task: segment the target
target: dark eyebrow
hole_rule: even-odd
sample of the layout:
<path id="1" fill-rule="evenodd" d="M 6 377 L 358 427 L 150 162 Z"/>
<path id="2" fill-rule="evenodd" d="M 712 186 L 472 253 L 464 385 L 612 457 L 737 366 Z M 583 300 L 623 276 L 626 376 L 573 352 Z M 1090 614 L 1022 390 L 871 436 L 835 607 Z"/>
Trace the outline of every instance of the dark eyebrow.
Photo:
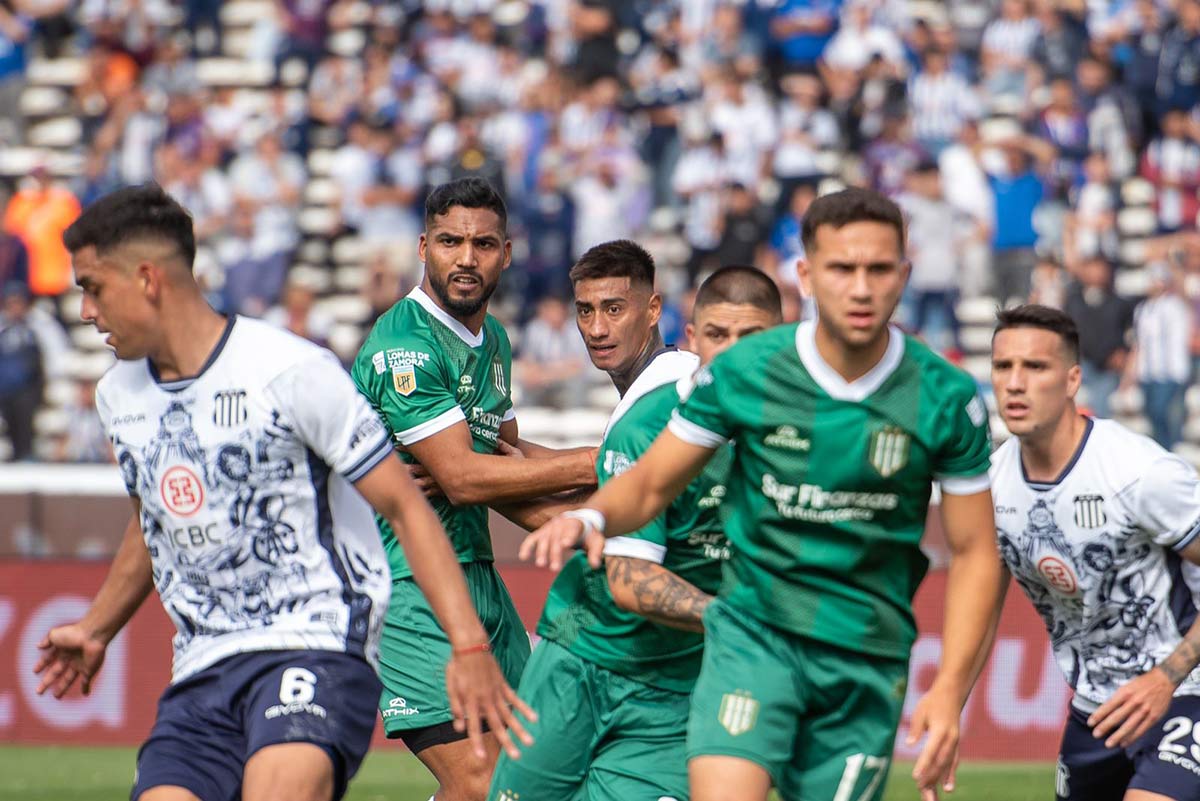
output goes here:
<path id="1" fill-rule="evenodd" d="M 602 300 L 599 305 L 604 306 L 627 302 L 627 298 L 616 297 L 618 298 L 607 298 Z"/>

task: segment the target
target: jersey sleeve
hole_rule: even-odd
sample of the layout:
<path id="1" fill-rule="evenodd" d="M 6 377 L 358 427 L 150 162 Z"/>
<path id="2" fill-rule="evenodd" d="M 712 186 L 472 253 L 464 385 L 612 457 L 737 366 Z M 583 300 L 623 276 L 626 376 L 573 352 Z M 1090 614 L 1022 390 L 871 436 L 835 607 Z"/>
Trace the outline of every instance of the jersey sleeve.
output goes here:
<path id="1" fill-rule="evenodd" d="M 690 444 L 712 449 L 716 449 L 730 440 L 733 434 L 728 412 L 722 402 L 722 398 L 730 389 L 724 386 L 728 377 L 723 353 L 709 365 L 699 369 L 694 377 L 691 391 L 671 416 L 668 428 L 678 438 Z"/>
<path id="2" fill-rule="evenodd" d="M 944 493 L 955 495 L 970 495 L 990 488 L 989 474 L 991 447 L 988 411 L 984 402 L 976 391 L 951 392 L 950 404 L 941 417 L 944 434 L 934 462 L 934 475 Z"/>
<path id="3" fill-rule="evenodd" d="M 111 409 L 105 389 L 106 381 L 103 377 L 97 386 L 95 394 L 95 405 L 106 437 L 112 445 L 113 453 L 121 472 L 123 483 L 129 496 L 140 500 L 140 496 L 137 483 L 137 469 L 133 458 L 126 449 L 119 444 L 109 427 L 112 419 Z"/>
<path id="4" fill-rule="evenodd" d="M 1180 458 L 1171 454 L 1163 454 L 1152 463 L 1139 485 L 1137 504 L 1138 523 L 1156 544 L 1179 551 L 1194 541 L 1200 534 L 1200 481 L 1195 470 Z"/>
<path id="5" fill-rule="evenodd" d="M 656 426 L 654 420 L 645 419 L 636 422 L 628 417 L 602 442 L 597 467 L 598 483 L 601 487 L 608 481 L 631 468 L 638 458 L 650 447 L 662 427 L 663 417 L 658 417 Z M 666 509 L 639 530 L 625 535 L 607 539 L 604 550 L 605 555 L 637 558 L 661 564 L 665 557 L 667 542 Z M 636 406 L 630 414 L 636 414 Z"/>
<path id="6" fill-rule="evenodd" d="M 366 347 L 359 354 L 351 371 L 355 384 L 382 416 L 401 444 L 409 445 L 429 437 L 459 422 L 465 421 L 465 416 L 456 400 L 454 389 L 441 358 L 425 342 L 416 339 L 410 342 L 401 340 L 387 342 L 388 347 L 371 352 Z"/>
<path id="7" fill-rule="evenodd" d="M 393 452 L 387 429 L 332 353 L 322 352 L 287 369 L 269 384 L 268 390 L 286 417 L 295 426 L 298 437 L 331 468 L 353 483 L 364 476 Z"/>

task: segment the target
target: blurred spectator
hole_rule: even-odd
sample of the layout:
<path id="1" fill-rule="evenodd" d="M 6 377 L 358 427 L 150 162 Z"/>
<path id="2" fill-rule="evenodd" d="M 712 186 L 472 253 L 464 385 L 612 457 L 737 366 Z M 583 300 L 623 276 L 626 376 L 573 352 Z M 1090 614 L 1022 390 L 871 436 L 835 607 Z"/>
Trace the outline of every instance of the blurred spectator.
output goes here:
<path id="1" fill-rule="evenodd" d="M 24 134 L 23 117 L 20 108 L 20 97 L 25 86 L 26 58 L 27 43 L 32 32 L 32 22 L 8 2 L 0 3 L 0 145 L 14 146 L 20 143 Z"/>
<path id="2" fill-rule="evenodd" d="M 1036 151 L 1041 143 L 1029 137 L 1017 136 L 1002 142 L 1005 160 L 1003 172 L 990 174 L 989 181 L 993 195 L 996 219 L 993 228 L 993 256 L 994 294 L 1003 306 L 1015 298 L 1022 302 L 1029 296 L 1031 276 L 1035 258 L 1034 248 L 1039 238 L 1033 223 L 1034 214 L 1043 197 L 1043 184 L 1033 167 L 1031 151 Z"/>
<path id="3" fill-rule="evenodd" d="M 362 70 L 359 61 L 340 55 L 332 55 L 323 59 L 313 72 L 309 84 L 309 110 L 312 117 L 320 124 L 340 127 L 345 124 L 361 97 L 363 81 Z"/>
<path id="4" fill-rule="evenodd" d="M 185 35 L 177 34 L 163 39 L 158 46 L 154 63 L 147 68 L 142 78 L 142 84 L 147 90 L 159 92 L 168 96 L 179 95 L 193 95 L 202 89 L 195 63 L 188 55 L 188 39 Z"/>
<path id="5" fill-rule="evenodd" d="M 1187 115 L 1181 110 L 1172 110 L 1163 115 L 1161 123 L 1162 135 L 1150 142 L 1143 157 L 1140 174 L 1155 185 L 1159 232 L 1173 232 L 1185 228 L 1195 228 L 1200 204 L 1197 199 L 1197 190 L 1200 186 L 1200 145 L 1189 137 Z"/>
<path id="6" fill-rule="evenodd" d="M 1069 284 L 1066 272 L 1058 261 L 1050 256 L 1041 256 L 1036 262 L 1032 277 L 1032 288 L 1028 302 L 1062 310 L 1066 301 Z"/>
<path id="7" fill-rule="evenodd" d="M 995 224 L 995 203 L 987 175 L 980 162 L 982 147 L 977 123 L 973 120 L 963 123 L 956 142 L 943 149 L 938 158 L 938 166 L 941 177 L 943 194 L 947 202 L 974 224 L 973 236 L 965 243 L 962 258 L 962 290 L 965 297 L 975 297 L 987 291 L 991 283 L 991 247 L 992 231 Z"/>
<path id="8" fill-rule="evenodd" d="M 525 327 L 521 335 L 519 356 L 514 367 L 523 393 L 522 404 L 572 409 L 585 405 L 589 383 L 584 373 L 589 363 L 586 347 L 570 316 L 567 304 L 555 297 L 548 297 L 538 301 L 536 315 Z"/>
<path id="9" fill-rule="evenodd" d="M 581 172 L 571 184 L 572 199 L 575 209 L 575 224 L 572 244 L 575 258 L 597 244 L 616 239 L 632 238 L 640 227 L 648 210 L 648 197 L 644 191 L 640 166 L 625 158 L 612 158 L 597 156 L 582 165 Z"/>
<path id="10" fill-rule="evenodd" d="M 310 73 L 324 51 L 325 41 L 328 31 L 328 12 L 334 0 L 276 0 L 277 15 L 282 34 L 280 38 L 281 44 L 275 54 L 276 69 L 293 58 L 302 60 Z"/>
<path id="11" fill-rule="evenodd" d="M 1087 115 L 1088 149 L 1106 154 L 1113 177 L 1124 178 L 1132 174 L 1137 166 L 1133 150 L 1142 144 L 1144 126 L 1142 113 L 1137 100 L 1126 87 L 1113 83 L 1111 66 L 1107 62 L 1089 57 L 1079 61 L 1076 72 L 1076 99 Z"/>
<path id="12" fill-rule="evenodd" d="M 1076 65 L 1085 54 L 1087 46 L 1087 32 L 1082 22 L 1067 9 L 1047 0 L 1040 0 L 1037 4 L 1037 14 L 1038 32 L 1030 53 L 1031 58 L 1042 70 L 1046 79 L 1070 78 L 1074 76 Z"/>
<path id="13" fill-rule="evenodd" d="M 1146 267 L 1150 281 L 1146 300 L 1138 306 L 1134 318 L 1133 373 L 1142 391 L 1145 413 L 1151 424 L 1152 438 L 1166 449 L 1172 450 L 1181 440 L 1185 415 L 1184 393 L 1191 371 L 1190 342 L 1194 326 L 1192 311 L 1177 290 L 1177 277 L 1167 264 L 1159 262 Z"/>
<path id="14" fill-rule="evenodd" d="M 1160 111 L 1189 109 L 1200 103 L 1200 0 L 1179 0 L 1175 5 L 1176 19 L 1174 25 L 1166 31 L 1162 41 L 1158 67 L 1157 93 Z"/>
<path id="15" fill-rule="evenodd" d="M 1096 152 L 1089 155 L 1084 163 L 1084 183 L 1071 192 L 1072 212 L 1068 214 L 1064 231 L 1064 251 L 1067 264 L 1074 264 L 1083 259 L 1098 255 L 1112 261 L 1117 258 L 1119 245 L 1116 227 L 1116 216 L 1120 193 L 1111 178 L 1107 160 L 1103 153 Z"/>
<path id="16" fill-rule="evenodd" d="M 804 258 L 804 248 L 801 238 L 803 218 L 811 204 L 816 198 L 816 187 L 802 183 L 793 190 L 786 210 L 776 220 L 770 234 L 769 246 L 763 255 L 762 265 L 765 272 L 774 276 L 776 282 L 783 286 L 798 287 L 798 262 Z"/>
<path id="17" fill-rule="evenodd" d="M 29 289 L 29 261 L 28 252 L 22 240 L 16 235 L 0 230 L 0 287 L 6 287 L 12 284 L 18 284 L 24 286 L 27 292 Z"/>
<path id="18" fill-rule="evenodd" d="M 841 23 L 837 32 L 825 47 L 819 63 L 824 70 L 830 70 L 847 75 L 852 79 L 864 70 L 874 57 L 878 57 L 888 64 L 896 74 L 903 74 L 906 67 L 905 50 L 902 42 L 894 30 L 873 21 L 873 4 L 871 0 L 851 0 L 842 8 Z M 842 76 L 827 75 L 823 76 L 828 81 L 845 80 Z"/>
<path id="19" fill-rule="evenodd" d="M 615 11 L 616 4 L 610 0 L 573 0 L 569 5 L 569 17 L 571 32 L 575 45 L 575 52 L 572 66 L 578 79 L 584 82 L 603 76 L 617 75 L 620 55 L 617 44 L 618 20 Z"/>
<path id="20" fill-rule="evenodd" d="M 328 347 L 329 337 L 334 325 L 334 320 L 331 315 L 316 306 L 317 294 L 319 287 L 311 277 L 295 271 L 288 278 L 279 304 L 268 310 L 263 316 L 264 320 L 324 347 Z"/>
<path id="21" fill-rule="evenodd" d="M 1077 270 L 1077 282 L 1069 288 L 1063 309 L 1073 318 L 1079 328 L 1083 386 L 1086 404 L 1097 418 L 1111 417 L 1111 397 L 1120 384 L 1128 359 L 1127 335 L 1132 323 L 1132 305 L 1116 294 L 1112 286 L 1112 268 L 1102 257 L 1093 257 L 1084 261 Z"/>
<path id="22" fill-rule="evenodd" d="M 911 266 L 907 290 L 911 295 L 912 316 L 911 321 L 912 330 L 938 347 L 930 332 L 947 335 L 939 348 L 953 359 L 961 359 L 962 349 L 959 321 L 956 308 L 959 297 L 960 270 L 964 248 L 973 231 L 971 221 L 944 198 L 939 170 L 936 161 L 929 160 L 919 163 L 908 178 L 908 190 L 897 199 L 907 218 L 908 232 L 906 250 Z"/>
<path id="23" fill-rule="evenodd" d="M 1065 199 L 1068 193 L 1079 181 L 1082 170 L 1082 162 L 1088 152 L 1089 140 L 1086 116 L 1076 101 L 1075 91 L 1071 78 L 1055 78 L 1049 85 L 1050 100 L 1039 116 L 1036 132 L 1041 139 L 1054 146 L 1055 151 L 1047 176 L 1047 188 L 1054 197 Z"/>
<path id="24" fill-rule="evenodd" d="M 704 142 L 694 138 L 685 149 L 677 165 L 673 179 L 674 191 L 686 205 L 684 217 L 684 236 L 691 249 L 686 272 L 690 275 L 697 275 L 719 245 L 721 236 L 722 200 L 721 189 L 730 177 L 727 171 L 722 135 L 715 133 Z M 576 252 L 582 251 L 576 243 Z"/>
<path id="25" fill-rule="evenodd" d="M 2 288 L 3 304 L 0 308 L 0 416 L 4 419 L 12 450 L 11 461 L 27 461 L 33 457 L 34 418 L 42 398 L 44 383 L 41 355 L 36 335 L 27 322 L 31 299 L 24 284 L 12 282 Z"/>
<path id="26" fill-rule="evenodd" d="M 903 114 L 892 112 L 885 116 L 879 137 L 868 145 L 863 156 L 872 188 L 894 198 L 903 191 L 906 175 L 929 154 L 912 139 L 907 121 Z"/>
<path id="27" fill-rule="evenodd" d="M 83 380 L 76 383 L 76 397 L 64 407 L 66 426 L 57 439 L 54 450 L 54 460 L 62 462 L 87 463 L 105 463 L 111 461 L 111 447 L 95 405 L 95 381 Z"/>
<path id="28" fill-rule="evenodd" d="M 288 269 L 288 252 L 279 237 L 257 225 L 253 204 L 242 199 L 235 203 L 231 216 L 231 229 L 228 236 L 222 238 L 217 247 L 217 257 L 225 274 L 222 291 L 222 309 L 225 313 L 260 316 L 279 299 Z"/>
<path id="29" fill-rule="evenodd" d="M 32 170 L 28 178 L 10 199 L 5 212 L 3 222 L 4 230 L 23 239 L 29 255 L 29 288 L 36 296 L 57 296 L 73 284 L 70 257 L 61 240 L 63 231 L 73 222 L 80 212 L 79 203 L 70 191 L 54 183 L 45 165 L 39 165 Z"/>
<path id="30" fill-rule="evenodd" d="M 778 136 L 775 111 L 766 94 L 755 84 L 744 81 L 733 71 L 728 71 L 705 96 L 709 124 L 722 135 L 726 166 L 731 178 L 755 190 L 762 179 L 769 175 L 769 158 Z"/>
<path id="31" fill-rule="evenodd" d="M 999 17 L 988 24 L 983 35 L 980 63 L 985 88 L 993 98 L 1005 96 L 1023 97 L 1026 89 L 1026 73 L 1029 67 L 1030 57 L 1039 34 L 1039 24 L 1029 13 L 1027 0 L 1001 0 Z"/>
<path id="32" fill-rule="evenodd" d="M 838 146 L 840 133 L 836 119 L 831 112 L 821 107 L 822 89 L 819 79 L 814 76 L 800 75 L 788 75 L 782 82 L 786 95 L 779 112 L 779 140 L 775 146 L 773 165 L 774 176 L 781 183 L 781 196 L 788 198 L 797 184 L 807 182 L 814 183 L 824 174 L 818 157 L 822 151 Z"/>
<path id="33" fill-rule="evenodd" d="M 725 210 L 721 224 L 721 235 L 713 261 L 717 267 L 728 265 L 757 265 L 763 262 L 762 253 L 770 228 L 770 220 L 754 194 L 745 185 L 734 183 L 727 188 L 725 195 Z M 697 276 L 691 274 L 688 279 L 695 285 Z"/>
<path id="34" fill-rule="evenodd" d="M 981 109 L 973 89 L 961 75 L 950 71 L 947 54 L 939 48 L 931 47 L 924 54 L 922 69 L 912 79 L 909 88 L 909 98 L 915 138 L 930 154 L 936 156 L 956 138 L 962 125 L 968 120 L 979 116 Z"/>
<path id="35" fill-rule="evenodd" d="M 526 197 L 521 210 L 521 220 L 529 238 L 529 253 L 524 263 L 524 277 L 522 318 L 527 318 L 536 299 L 547 296 L 564 297 L 570 294 L 571 288 L 568 273 L 576 252 L 573 246 L 576 210 L 571 194 L 564 190 L 563 170 L 557 157 L 547 156 L 542 159 L 533 191 Z"/>
<path id="36" fill-rule="evenodd" d="M 253 151 L 238 156 L 230 165 L 229 174 L 236 201 L 246 209 L 254 213 L 254 238 L 259 241 L 257 248 L 260 252 L 287 253 L 297 246 L 299 234 L 296 218 L 302 191 L 307 175 L 303 160 L 295 154 L 284 151 L 279 135 L 275 132 L 268 132 L 259 139 Z"/>
<path id="37" fill-rule="evenodd" d="M 812 69 L 836 31 L 840 0 L 779 0 L 770 23 L 770 32 L 784 69 Z"/>

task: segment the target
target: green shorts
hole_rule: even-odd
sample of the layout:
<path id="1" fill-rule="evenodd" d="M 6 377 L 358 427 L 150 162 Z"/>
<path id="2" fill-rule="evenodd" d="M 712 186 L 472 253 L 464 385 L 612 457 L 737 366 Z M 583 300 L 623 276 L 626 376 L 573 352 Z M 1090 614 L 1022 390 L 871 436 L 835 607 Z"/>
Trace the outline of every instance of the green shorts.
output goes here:
<path id="1" fill-rule="evenodd" d="M 580 658 L 553 641 L 543 640 L 535 649 L 520 687 L 520 696 L 539 714 L 539 721 L 528 728 L 536 742 L 514 761 L 502 753 L 495 769 L 488 801 L 667 801 L 688 799 L 685 742 L 689 706 L 688 695 L 655 688 Z"/>
<path id="2" fill-rule="evenodd" d="M 739 757 L 764 766 L 784 800 L 816 798 L 874 801 L 882 797 L 902 709 L 907 680 L 907 664 L 903 661 L 861 654 L 764 626 L 718 600 L 705 613 L 706 642 L 701 672 L 692 696 L 687 745 L 688 758 L 714 754 Z"/>
<path id="3" fill-rule="evenodd" d="M 383 629 L 380 650 L 380 676 L 383 686 L 380 709 L 387 737 L 399 737 L 401 732 L 429 727 L 452 720 L 445 684 L 445 669 L 452 653 L 448 638 L 436 619 L 424 595 L 412 578 L 395 581 Z M 477 612 L 489 636 L 494 655 L 509 684 L 516 687 L 531 652 L 528 635 L 498 572 L 490 561 L 461 564 Z"/>

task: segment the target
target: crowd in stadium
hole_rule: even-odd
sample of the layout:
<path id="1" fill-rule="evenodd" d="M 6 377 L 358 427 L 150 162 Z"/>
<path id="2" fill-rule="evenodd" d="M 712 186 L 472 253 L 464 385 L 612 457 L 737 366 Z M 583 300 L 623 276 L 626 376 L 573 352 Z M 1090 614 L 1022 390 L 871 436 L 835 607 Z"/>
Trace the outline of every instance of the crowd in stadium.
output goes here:
<path id="1" fill-rule="evenodd" d="M 1200 350 L 1194 324 L 1200 300 L 1200 249 L 1195 240 L 1200 182 L 1200 0 L 728 0 L 574 0 L 393 2 L 280 0 L 273 3 L 145 0 L 0 1 L 0 148 L 29 144 L 24 98 L 35 62 L 82 59 L 85 67 L 68 100 L 81 128 L 78 171 L 56 171 L 48 160 L 8 182 L 0 241 L 0 405 L 15 459 L 105 461 L 108 450 L 90 409 L 93 381 L 79 380 L 73 397 L 55 397 L 66 422 L 43 432 L 35 422 L 76 323 L 58 297 L 72 291 L 71 264 L 59 236 L 83 206 L 119 186 L 155 180 L 192 212 L 201 249 L 196 268 L 215 309 L 266 318 L 319 342 L 329 342 L 334 321 L 323 303 L 334 261 L 302 257 L 306 243 L 352 241 L 362 273 L 360 332 L 420 279 L 416 250 L 426 189 L 456 176 L 483 175 L 506 197 L 515 256 L 494 307 L 513 333 L 523 404 L 572 408 L 587 403 L 593 374 L 572 321 L 567 269 L 591 245 L 621 237 L 643 242 L 659 261 L 666 341 L 678 341 L 696 280 L 722 264 L 754 264 L 774 277 L 784 292 L 787 319 L 805 314 L 796 278 L 800 220 L 816 195 L 845 184 L 869 185 L 896 198 L 908 216 L 912 277 L 900 321 L 960 363 L 968 352 L 957 313 L 964 301 L 1028 299 L 1067 309 L 1081 325 L 1087 407 L 1105 417 L 1120 389 L 1137 386 L 1149 431 L 1168 448 L 1184 440 L 1185 397 Z M 250 92 L 202 67 L 222 54 L 273 76 Z M 304 230 L 302 212 L 317 203 L 333 211 L 329 223 Z M 259 9 L 232 41 L 230 7 Z M 317 163 L 334 191 L 318 199 L 310 192 Z"/>

